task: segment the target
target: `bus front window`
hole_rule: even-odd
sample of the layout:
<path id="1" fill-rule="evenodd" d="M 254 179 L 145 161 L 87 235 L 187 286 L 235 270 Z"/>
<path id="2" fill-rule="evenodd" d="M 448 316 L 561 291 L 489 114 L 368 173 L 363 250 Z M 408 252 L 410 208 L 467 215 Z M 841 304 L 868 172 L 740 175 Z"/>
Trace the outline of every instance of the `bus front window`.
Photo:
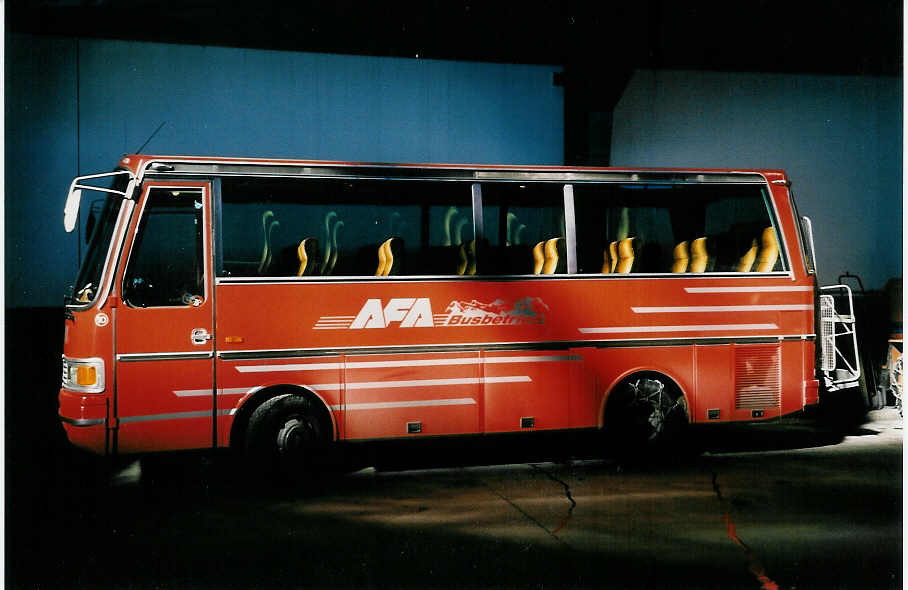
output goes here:
<path id="1" fill-rule="evenodd" d="M 88 238 L 88 247 L 67 303 L 78 305 L 88 303 L 93 301 L 99 290 L 105 263 L 111 247 L 111 241 L 121 207 L 124 201 L 119 195 L 108 194 L 105 198 L 102 209 L 95 221 L 94 226 Z M 124 182 L 126 177 L 119 177 L 115 184 L 119 184 L 121 178 Z"/>

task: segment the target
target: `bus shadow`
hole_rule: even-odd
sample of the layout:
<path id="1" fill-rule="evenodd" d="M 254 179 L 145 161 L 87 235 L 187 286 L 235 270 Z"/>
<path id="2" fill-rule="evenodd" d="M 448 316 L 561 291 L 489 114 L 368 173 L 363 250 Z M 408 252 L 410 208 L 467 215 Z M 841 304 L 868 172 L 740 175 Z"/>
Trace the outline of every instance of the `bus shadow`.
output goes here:
<path id="1" fill-rule="evenodd" d="M 697 426 L 689 429 L 684 443 L 656 452 L 635 452 L 618 444 L 609 445 L 600 432 L 546 432 L 354 443 L 340 444 L 321 459 L 322 468 L 295 481 L 270 480 L 244 469 L 243 459 L 232 453 L 178 453 L 147 457 L 129 467 L 122 460 L 118 471 L 110 481 L 115 485 L 139 484 L 143 487 L 196 489 L 202 493 L 247 493 L 251 490 L 268 491 L 280 494 L 288 490 L 318 494 L 320 489 L 333 489 L 342 479 L 348 485 L 356 485 L 349 475 L 365 469 L 381 473 L 433 469 L 451 469 L 500 465 L 544 463 L 566 464 L 587 461 L 590 469 L 649 471 L 667 470 L 695 464 L 697 457 L 706 454 L 771 452 L 826 447 L 841 443 L 846 437 L 874 436 L 880 433 L 865 422 L 866 412 L 850 410 L 845 415 L 826 408 L 822 414 L 809 417 L 786 418 L 780 422 Z"/>
<path id="2" fill-rule="evenodd" d="M 840 429 L 829 429 L 820 427 L 783 425 L 764 425 L 737 425 L 733 428 L 709 428 L 712 432 L 695 434 L 693 444 L 700 453 L 708 453 L 765 452 L 814 448 L 835 445 L 843 441 L 849 433 Z"/>

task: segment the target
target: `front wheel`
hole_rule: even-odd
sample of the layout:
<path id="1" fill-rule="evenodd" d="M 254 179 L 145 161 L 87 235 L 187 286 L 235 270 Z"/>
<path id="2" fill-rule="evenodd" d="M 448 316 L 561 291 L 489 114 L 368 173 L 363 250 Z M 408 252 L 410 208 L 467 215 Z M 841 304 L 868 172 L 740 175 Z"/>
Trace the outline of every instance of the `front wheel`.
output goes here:
<path id="1" fill-rule="evenodd" d="M 312 402 L 301 395 L 286 394 L 269 399 L 256 409 L 250 417 L 246 440 L 246 454 L 253 468 L 272 479 L 300 482 L 304 475 L 311 472 L 318 456 L 323 451 L 327 437 L 327 430 Z"/>
<path id="2" fill-rule="evenodd" d="M 658 374 L 636 374 L 616 385 L 607 405 L 604 420 L 605 431 L 611 447 L 623 456 L 648 457 L 655 458 L 677 454 L 684 431 L 688 423 L 688 410 L 686 400 L 673 382 Z"/>

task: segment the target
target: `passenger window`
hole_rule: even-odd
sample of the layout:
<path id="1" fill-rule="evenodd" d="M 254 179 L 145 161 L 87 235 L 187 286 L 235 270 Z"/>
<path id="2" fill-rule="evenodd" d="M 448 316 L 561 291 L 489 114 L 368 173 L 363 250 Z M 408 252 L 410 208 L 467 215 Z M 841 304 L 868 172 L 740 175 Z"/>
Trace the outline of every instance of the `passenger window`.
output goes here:
<path id="1" fill-rule="evenodd" d="M 612 184 L 578 183 L 573 186 L 577 233 L 578 272 L 588 274 L 742 272 L 767 272 L 784 270 L 784 260 L 764 189 L 756 184 Z"/>
<path id="2" fill-rule="evenodd" d="M 704 204 L 704 232 L 710 241 L 715 258 L 715 270 L 719 272 L 767 272 L 785 270 L 783 258 L 780 254 L 781 242 L 770 218 L 764 189 L 744 185 L 740 186 L 728 186 L 724 192 Z"/>
<path id="3" fill-rule="evenodd" d="M 398 276 L 467 274 L 469 264 L 463 262 L 474 239 L 470 185 L 465 183 L 443 183 L 419 181 L 277 179 L 226 179 L 222 180 L 221 249 L 218 276 Z"/>
<path id="4" fill-rule="evenodd" d="M 197 190 L 175 190 L 153 187 L 148 197 L 143 215 L 124 276 L 123 299 L 129 305 L 135 307 L 183 306 L 199 306 L 204 300 L 203 209 L 202 192 Z"/>
<path id="5" fill-rule="evenodd" d="M 479 263 L 481 274 L 502 275 L 560 274 L 566 273 L 564 200 L 562 183 L 526 184 L 512 182 L 482 184 L 483 222 L 485 240 L 479 253 Z"/>
<path id="6" fill-rule="evenodd" d="M 578 273 L 650 273 L 667 272 L 672 265 L 675 230 L 672 222 L 671 197 L 672 187 L 667 185 L 574 184 L 573 188 L 577 234 Z"/>

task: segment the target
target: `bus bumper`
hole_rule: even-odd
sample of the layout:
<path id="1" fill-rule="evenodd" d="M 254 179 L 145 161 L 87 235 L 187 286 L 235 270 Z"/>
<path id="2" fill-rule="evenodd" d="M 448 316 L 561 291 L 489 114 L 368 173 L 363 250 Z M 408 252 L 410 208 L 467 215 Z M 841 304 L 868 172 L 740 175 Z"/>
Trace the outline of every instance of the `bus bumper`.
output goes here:
<path id="1" fill-rule="evenodd" d="M 58 398 L 59 402 L 59 416 L 68 439 L 73 445 L 101 455 L 106 454 L 107 446 L 106 426 L 107 420 L 107 396 L 89 395 L 67 391 L 61 388 Z"/>
<path id="2" fill-rule="evenodd" d="M 819 381 L 816 379 L 812 379 L 804 381 L 804 406 L 809 406 L 818 404 L 819 400 Z"/>

